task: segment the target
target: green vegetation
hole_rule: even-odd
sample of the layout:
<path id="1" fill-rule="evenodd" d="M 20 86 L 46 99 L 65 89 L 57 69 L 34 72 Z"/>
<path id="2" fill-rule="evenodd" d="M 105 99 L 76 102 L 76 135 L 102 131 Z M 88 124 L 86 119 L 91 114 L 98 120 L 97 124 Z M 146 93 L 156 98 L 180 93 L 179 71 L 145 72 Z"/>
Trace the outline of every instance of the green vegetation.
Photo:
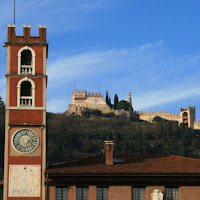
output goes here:
<path id="1" fill-rule="evenodd" d="M 111 118 L 115 117 L 115 113 L 112 112 L 103 114 L 101 111 L 96 109 L 97 110 L 86 109 L 85 111 L 81 111 L 83 112 L 81 113 L 83 117 L 89 118 L 92 117 L 102 117 Z M 74 117 L 74 114 L 73 115 Z"/>
<path id="2" fill-rule="evenodd" d="M 120 100 L 116 106 L 116 109 L 120 110 L 124 110 L 129 111 L 130 104 L 128 104 L 130 103 L 124 100 L 121 100 L 121 102 Z"/>
<path id="3" fill-rule="evenodd" d="M 120 153 L 127 154 L 131 153 L 138 154 L 171 154 L 191 157 L 200 158 L 200 131 L 188 128 L 183 125 L 179 126 L 178 127 L 177 122 L 166 121 L 161 118 L 155 118 L 154 123 L 150 123 L 138 120 L 138 117 L 132 113 L 128 119 L 125 115 L 119 116 L 115 116 L 114 113 L 103 114 L 99 111 L 90 110 L 86 110 L 84 116 L 67 116 L 64 114 L 59 114 L 47 113 L 47 163 L 61 161 L 77 157 L 84 157 L 99 154 L 103 148 L 103 141 L 108 140 L 113 140 L 115 144 L 115 153 Z M 4 119 L 5 111 L 3 106 L 0 110 L 0 164 L 0 178 L 2 178 L 4 141 L 4 125 L 5 117 Z"/>
<path id="4" fill-rule="evenodd" d="M 106 102 L 109 106 L 111 108 L 118 110 L 122 110 L 129 111 L 130 113 L 134 110 L 133 109 L 131 105 L 128 101 L 122 100 L 120 102 L 117 94 L 115 94 L 114 99 L 114 104 L 111 103 L 111 100 L 109 96 L 108 91 L 106 91 Z"/>
<path id="5" fill-rule="evenodd" d="M 114 109 L 118 108 L 117 107 L 118 101 L 119 103 L 118 97 L 117 93 L 116 95 L 115 93 L 114 100 Z"/>
<path id="6" fill-rule="evenodd" d="M 165 122 L 150 123 L 136 120 L 139 122 L 128 120 L 125 116 L 109 118 L 95 116 L 90 118 L 77 116 L 67 116 L 63 114 L 59 114 L 47 113 L 48 143 L 47 160 L 50 162 L 60 161 L 76 157 L 83 157 L 98 154 L 100 154 L 103 147 L 103 140 L 114 140 L 115 144 L 115 153 L 126 153 L 163 154 L 170 154 L 200 158 L 200 131 L 191 129 L 184 126 L 178 126 L 176 122 L 164 121 Z"/>
<path id="7" fill-rule="evenodd" d="M 110 106 L 108 107 L 113 108 L 113 106 L 111 102 L 111 100 L 108 94 L 108 91 L 106 91 L 106 103 Z"/>

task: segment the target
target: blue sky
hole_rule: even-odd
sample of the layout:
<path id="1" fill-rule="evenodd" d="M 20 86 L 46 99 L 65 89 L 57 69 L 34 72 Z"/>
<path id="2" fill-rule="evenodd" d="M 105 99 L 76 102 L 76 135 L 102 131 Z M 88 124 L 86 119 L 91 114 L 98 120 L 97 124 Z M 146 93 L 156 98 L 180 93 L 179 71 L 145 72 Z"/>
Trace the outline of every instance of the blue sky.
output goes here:
<path id="1" fill-rule="evenodd" d="M 71 95 L 74 89 L 85 90 L 89 92 L 101 92 L 104 96 L 107 89 L 112 100 L 116 92 L 120 99 L 127 99 L 129 90 L 132 94 L 133 106 L 135 110 L 148 110 L 155 111 L 164 110 L 177 113 L 179 112 L 180 107 L 196 106 L 197 114 L 197 119 L 200 119 L 200 22 L 200 2 L 196 0 L 185 0 L 179 1 L 169 0 L 165 1 L 157 0 L 57 0 L 16 0 L 16 35 L 22 35 L 23 28 L 23 24 L 31 24 L 31 34 L 37 36 L 39 24 L 43 25 L 47 25 L 47 38 L 49 45 L 49 53 L 47 63 L 48 82 L 47 95 L 47 110 L 51 112 L 63 112 L 67 110 L 68 106 L 71 102 Z M 7 24 L 13 24 L 13 0 L 0 1 L 0 41 L 1 47 L 7 39 Z M 5 100 L 5 79 L 4 75 L 6 70 L 6 49 L 2 47 L 0 50 L 0 94 Z"/>

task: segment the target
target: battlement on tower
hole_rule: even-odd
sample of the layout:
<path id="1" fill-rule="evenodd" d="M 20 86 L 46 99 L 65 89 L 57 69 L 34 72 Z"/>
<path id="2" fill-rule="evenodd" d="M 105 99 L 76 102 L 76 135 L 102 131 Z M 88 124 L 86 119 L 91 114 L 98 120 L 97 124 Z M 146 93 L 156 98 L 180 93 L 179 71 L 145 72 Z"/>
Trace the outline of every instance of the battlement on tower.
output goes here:
<path id="1" fill-rule="evenodd" d="M 16 36 L 15 29 L 15 25 L 9 25 L 8 23 L 8 29 L 7 42 L 4 44 L 11 43 L 34 43 L 32 44 L 36 43 L 40 44 L 42 43 L 46 43 L 46 26 L 43 26 L 39 25 L 39 36 L 31 36 L 31 26 L 29 25 L 23 25 L 23 36 Z"/>
<path id="2" fill-rule="evenodd" d="M 89 92 L 87 96 L 90 97 L 103 97 L 101 93 L 91 93 Z"/>
<path id="3" fill-rule="evenodd" d="M 189 108 L 180 108 L 180 112 L 188 111 L 191 110 L 195 111 L 195 107 L 193 106 L 189 106 Z"/>
<path id="4" fill-rule="evenodd" d="M 77 90 L 74 90 L 72 94 L 72 99 L 86 99 L 87 97 L 87 92 L 84 90 L 79 90 L 81 91 Z"/>

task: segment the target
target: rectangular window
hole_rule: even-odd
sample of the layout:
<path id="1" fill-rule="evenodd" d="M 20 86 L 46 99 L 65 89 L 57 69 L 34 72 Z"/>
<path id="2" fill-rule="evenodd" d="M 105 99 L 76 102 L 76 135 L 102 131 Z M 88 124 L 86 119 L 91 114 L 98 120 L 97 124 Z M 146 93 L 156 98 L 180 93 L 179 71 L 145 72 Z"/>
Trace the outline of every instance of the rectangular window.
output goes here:
<path id="1" fill-rule="evenodd" d="M 68 200 L 68 188 L 57 187 L 56 190 L 56 200 Z"/>
<path id="2" fill-rule="evenodd" d="M 139 188 L 133 187 L 132 190 L 132 199 L 135 200 L 145 200 L 145 188 Z"/>
<path id="3" fill-rule="evenodd" d="M 77 187 L 77 200 L 88 200 L 88 188 L 86 187 Z"/>
<path id="4" fill-rule="evenodd" d="M 106 187 L 98 187 L 97 190 L 97 200 L 108 200 L 108 188 Z"/>
<path id="5" fill-rule="evenodd" d="M 178 200 L 178 188 L 166 188 L 166 200 Z"/>

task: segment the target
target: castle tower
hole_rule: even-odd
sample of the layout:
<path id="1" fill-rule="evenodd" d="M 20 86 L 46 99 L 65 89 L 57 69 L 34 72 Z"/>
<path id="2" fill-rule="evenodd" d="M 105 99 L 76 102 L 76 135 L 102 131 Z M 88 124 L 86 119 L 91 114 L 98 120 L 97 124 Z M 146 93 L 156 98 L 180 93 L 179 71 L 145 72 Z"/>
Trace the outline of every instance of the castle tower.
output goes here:
<path id="1" fill-rule="evenodd" d="M 132 105 L 131 92 L 129 92 L 128 95 L 128 101 L 131 106 L 132 106 Z"/>
<path id="2" fill-rule="evenodd" d="M 128 95 L 128 103 L 129 101 L 131 111 L 133 111 L 132 103 L 131 92 L 129 92 Z"/>
<path id="3" fill-rule="evenodd" d="M 5 134 L 5 147 L 4 170 L 4 200 L 11 199 L 23 200 L 24 199 L 40 200 L 45 199 L 45 188 L 44 171 L 46 167 L 46 83 L 47 79 L 46 72 L 46 62 L 48 46 L 46 42 L 46 26 L 39 26 L 39 37 L 31 37 L 30 32 L 31 26 L 23 26 L 23 36 L 15 36 L 15 25 L 8 25 L 8 31 L 7 42 L 5 42 L 5 47 L 7 47 L 7 68 L 6 77 L 7 81 L 6 96 L 6 111 Z"/>
<path id="4" fill-rule="evenodd" d="M 194 124 L 196 120 L 196 116 L 195 107 L 188 106 L 190 107 L 186 109 L 184 108 L 180 108 L 180 112 L 181 122 L 182 123 L 189 127 L 190 128 L 194 128 Z"/>

